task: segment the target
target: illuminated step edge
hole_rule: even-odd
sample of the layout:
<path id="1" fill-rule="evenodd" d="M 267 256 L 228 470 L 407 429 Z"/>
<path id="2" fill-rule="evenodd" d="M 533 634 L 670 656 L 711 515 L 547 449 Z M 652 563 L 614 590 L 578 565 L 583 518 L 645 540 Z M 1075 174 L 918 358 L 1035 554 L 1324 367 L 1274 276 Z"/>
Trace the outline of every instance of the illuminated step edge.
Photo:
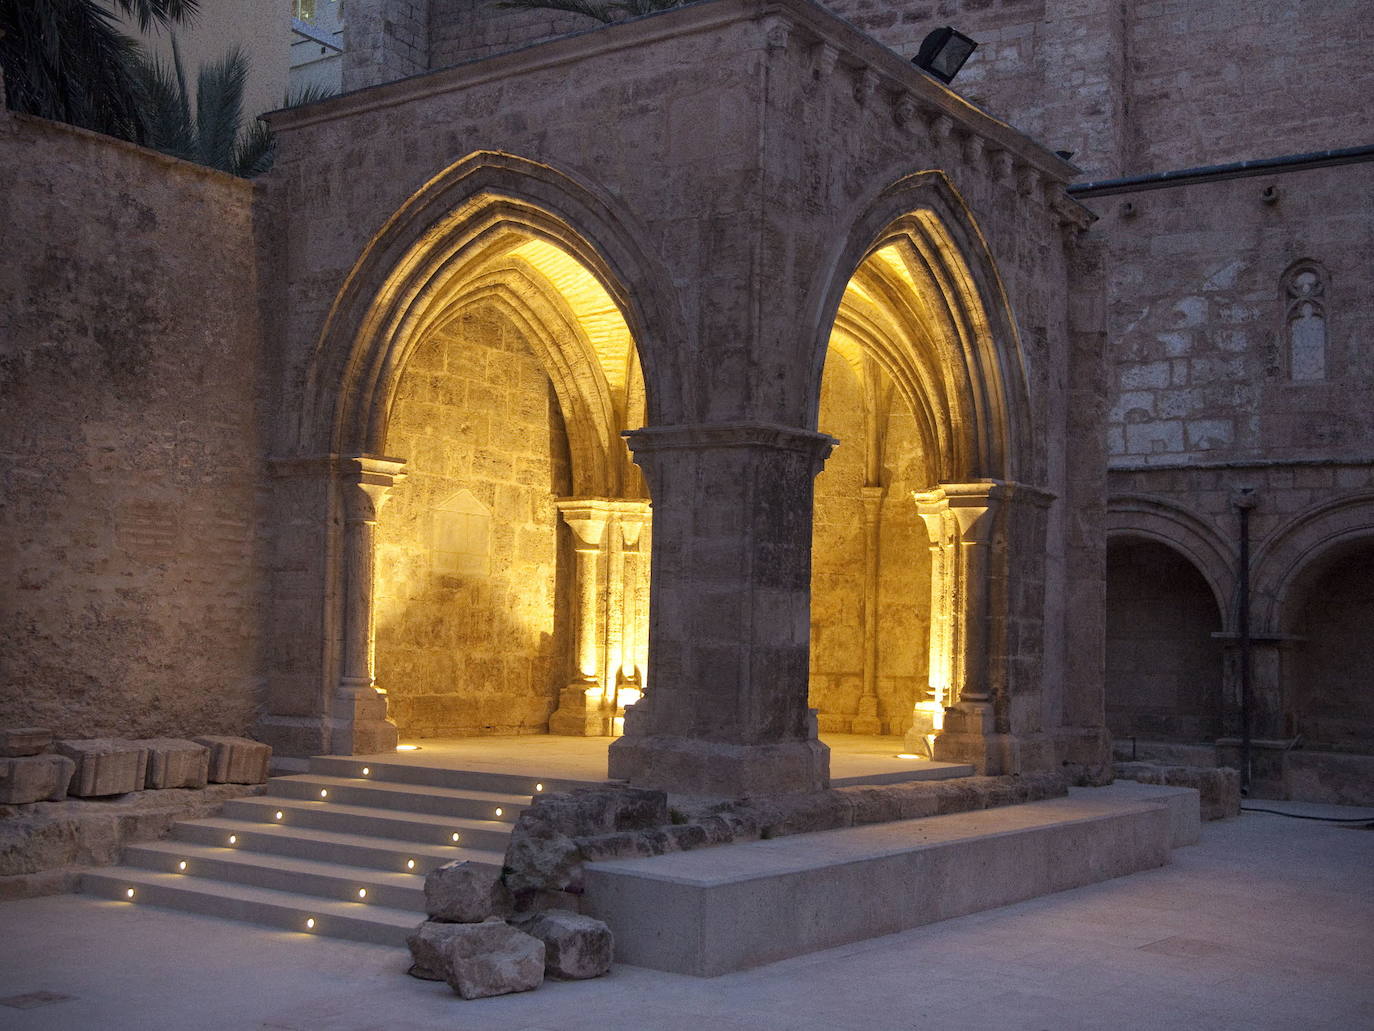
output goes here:
<path id="1" fill-rule="evenodd" d="M 368 780 L 300 774 L 272 778 L 269 784 L 269 797 L 380 809 L 432 816 L 453 816 L 479 820 L 497 820 L 512 824 L 520 812 L 530 804 L 530 797 L 424 786 L 375 783 Z"/>
<path id="2" fill-rule="evenodd" d="M 365 758 L 340 756 L 316 756 L 309 760 L 309 774 L 348 778 L 364 777 L 361 771 L 366 768 L 368 779 L 375 782 L 477 791 L 523 797 L 526 805 L 537 784 L 544 784 L 544 793 L 570 791 L 575 789 L 604 787 L 604 782 L 549 778 L 541 779 L 527 775 L 448 769 Z"/>
<path id="3" fill-rule="evenodd" d="M 488 849 L 457 847 L 451 843 L 429 844 L 303 827 L 221 818 L 207 818 L 180 822 L 173 827 L 171 840 L 160 843 L 174 849 L 177 841 L 213 847 L 225 847 L 230 834 L 237 838 L 236 847 L 254 853 L 297 857 L 388 871 L 405 869 L 407 860 L 416 860 L 415 872 L 422 874 L 453 860 L 465 860 L 500 869 L 504 858 L 504 836 L 500 848 Z"/>
<path id="4" fill-rule="evenodd" d="M 82 874 L 82 892 L 132 905 L 153 906 L 267 926 L 293 932 L 403 947 L 406 936 L 423 920 L 423 914 L 375 905 L 355 904 L 294 893 L 168 873 L 119 867 Z M 307 930 L 306 921 L 313 918 L 317 926 Z M 128 900 L 127 891 L 134 890 L 134 899 Z"/>
<path id="5" fill-rule="evenodd" d="M 505 822 L 388 811 L 383 809 L 301 800 L 257 796 L 226 802 L 221 811 L 222 816 L 236 820 L 333 831 L 437 845 L 449 844 L 453 833 L 459 833 L 461 846 L 504 851 L 513 825 Z M 281 821 L 274 820 L 277 810 L 284 814 Z"/>

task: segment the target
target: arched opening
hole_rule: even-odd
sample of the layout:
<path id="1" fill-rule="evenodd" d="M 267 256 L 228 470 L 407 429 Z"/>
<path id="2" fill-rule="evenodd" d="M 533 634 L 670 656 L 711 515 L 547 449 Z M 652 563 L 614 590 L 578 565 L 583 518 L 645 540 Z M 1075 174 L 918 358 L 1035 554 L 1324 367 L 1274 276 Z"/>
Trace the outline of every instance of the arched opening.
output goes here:
<path id="1" fill-rule="evenodd" d="M 1007 640 L 1013 602 L 1008 589 L 1008 555 L 1019 550 L 1029 575 L 1038 576 L 1047 494 L 1018 481 L 1017 430 L 1025 416 L 1025 386 L 1018 344 L 993 264 L 966 210 L 941 176 L 927 173 L 904 180 L 885 191 L 859 223 L 875 229 L 838 298 L 818 380 L 817 428 L 841 441 L 816 483 L 812 560 L 812 619 L 810 697 L 822 732 L 902 736 L 901 751 L 973 762 L 988 771 L 1016 768 L 1014 756 L 994 753 L 993 736 L 1006 732 L 1010 676 Z"/>
<path id="2" fill-rule="evenodd" d="M 413 738 L 545 732 L 608 736 L 640 690 L 647 661 L 647 561 L 647 495 L 619 434 L 644 422 L 644 389 L 628 327 L 614 302 L 591 271 L 555 242 L 509 226 L 453 257 L 419 317 L 410 320 L 392 385 L 385 395 L 384 454 L 405 461 L 405 476 L 377 520 L 374 603 L 378 683 L 389 693 L 389 714 L 402 736 Z"/>
<path id="3" fill-rule="evenodd" d="M 1215 636 L 1222 630 L 1221 610 L 1205 578 L 1187 558 L 1166 544 L 1142 537 L 1116 536 L 1108 539 L 1106 603 L 1106 715 L 1109 730 L 1116 739 L 1135 738 L 1161 742 L 1198 743 L 1215 739 L 1222 731 L 1223 641 Z"/>
<path id="4" fill-rule="evenodd" d="M 644 425 L 651 400 L 639 359 L 645 300 L 655 312 L 663 303 L 656 278 L 603 198 L 553 169 L 507 155 L 481 153 L 462 160 L 428 183 L 374 236 L 336 300 L 305 381 L 300 446 L 329 451 L 338 516 L 337 635 L 332 634 L 331 745 L 336 752 L 385 750 L 396 738 L 542 732 L 598 736 L 617 733 L 625 709 L 641 696 L 647 662 L 650 513 L 647 488 L 624 443 L 623 432 Z"/>
<path id="5" fill-rule="evenodd" d="M 1288 593 L 1284 623 L 1297 640 L 1282 654 L 1286 733 L 1301 738 L 1303 748 L 1368 753 L 1374 750 L 1374 690 L 1368 673 L 1374 666 L 1374 573 L 1374 539 L 1364 537 L 1330 548 L 1302 571 Z"/>

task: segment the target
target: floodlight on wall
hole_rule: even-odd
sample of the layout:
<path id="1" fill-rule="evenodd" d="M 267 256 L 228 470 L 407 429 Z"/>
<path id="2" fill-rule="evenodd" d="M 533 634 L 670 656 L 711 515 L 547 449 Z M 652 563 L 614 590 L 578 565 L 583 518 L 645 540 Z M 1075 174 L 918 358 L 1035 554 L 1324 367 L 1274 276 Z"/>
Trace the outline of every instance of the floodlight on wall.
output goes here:
<path id="1" fill-rule="evenodd" d="M 951 27 L 946 26 L 932 31 L 924 39 L 918 53 L 911 61 L 914 65 L 946 84 L 950 84 L 979 44 Z"/>

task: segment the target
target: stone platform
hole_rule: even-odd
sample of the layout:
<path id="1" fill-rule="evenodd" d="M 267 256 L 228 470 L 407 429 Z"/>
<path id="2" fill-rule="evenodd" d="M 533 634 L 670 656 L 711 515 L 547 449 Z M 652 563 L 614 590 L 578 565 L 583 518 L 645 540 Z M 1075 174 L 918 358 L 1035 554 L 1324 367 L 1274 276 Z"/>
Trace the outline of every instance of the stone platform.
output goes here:
<path id="1" fill-rule="evenodd" d="M 1197 842 L 1199 827 L 1197 791 L 1133 784 L 1072 790 L 1069 797 L 1014 806 L 808 834 L 641 859 L 599 862 L 586 867 L 583 911 L 608 922 L 615 935 L 617 961 L 659 970 L 709 977 L 878 936 L 1164 865 L 1173 846 Z"/>

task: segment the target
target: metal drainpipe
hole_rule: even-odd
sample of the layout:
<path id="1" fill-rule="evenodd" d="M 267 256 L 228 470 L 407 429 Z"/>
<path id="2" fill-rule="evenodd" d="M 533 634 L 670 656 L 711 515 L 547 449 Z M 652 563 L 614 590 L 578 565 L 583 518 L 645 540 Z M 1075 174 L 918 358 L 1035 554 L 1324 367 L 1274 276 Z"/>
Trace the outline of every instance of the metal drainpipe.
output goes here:
<path id="1" fill-rule="evenodd" d="M 1250 624 L 1250 537 L 1249 516 L 1257 501 L 1252 488 L 1241 488 L 1231 501 L 1239 516 L 1239 626 L 1240 648 L 1240 702 L 1242 730 L 1242 750 L 1241 789 L 1242 795 L 1248 795 L 1251 776 L 1251 647 Z"/>

